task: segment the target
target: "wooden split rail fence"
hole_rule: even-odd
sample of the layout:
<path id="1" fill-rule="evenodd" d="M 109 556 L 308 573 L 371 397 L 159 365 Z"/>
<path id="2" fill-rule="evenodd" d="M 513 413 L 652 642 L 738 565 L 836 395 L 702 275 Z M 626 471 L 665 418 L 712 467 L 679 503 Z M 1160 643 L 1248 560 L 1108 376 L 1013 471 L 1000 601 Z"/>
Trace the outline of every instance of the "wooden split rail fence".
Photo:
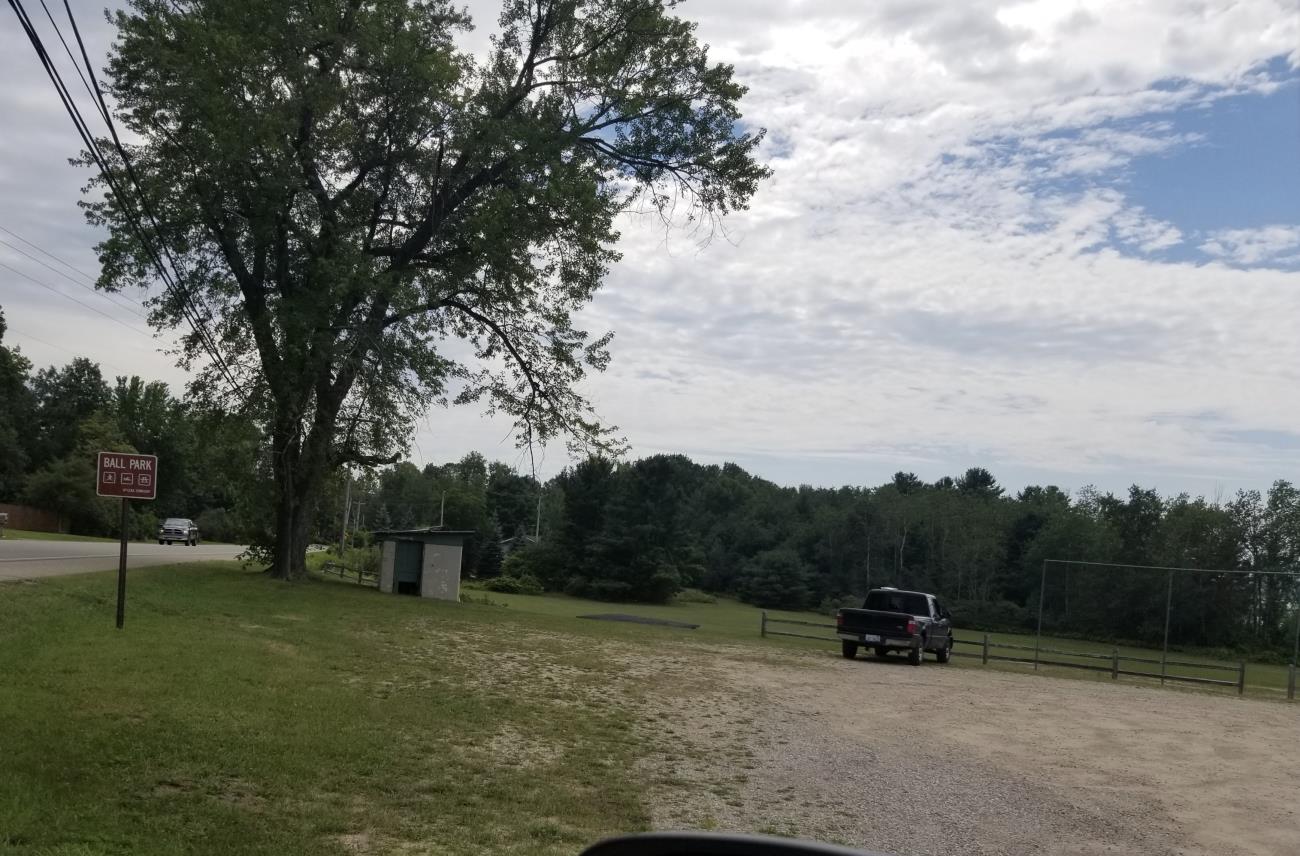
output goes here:
<path id="1" fill-rule="evenodd" d="M 379 579 L 377 574 L 357 568 L 351 568 L 341 563 L 333 561 L 328 561 L 323 564 L 321 569 L 323 574 L 335 574 L 345 579 L 354 576 L 359 584 L 365 585 L 378 586 Z"/>
<path id="2" fill-rule="evenodd" d="M 1113 680 L 1128 676 L 1195 684 L 1234 687 L 1239 695 L 1245 693 L 1247 663 L 1242 661 L 1235 665 L 1210 664 L 1165 658 L 1142 657 L 1122 654 L 1114 647 L 1110 653 L 1069 651 L 1039 646 L 1010 644 L 992 641 L 987 633 L 979 639 L 954 638 L 954 656 L 979 659 L 984 666 L 993 661 L 1076 669 L 1110 674 Z M 807 633 L 804 627 L 836 631 L 836 624 L 789 619 L 772 618 L 763 610 L 760 628 L 761 637 L 783 636 L 839 643 L 838 637 Z M 1294 700 L 1296 692 L 1296 665 L 1291 664 L 1286 698 Z M 1169 672 L 1169 667 L 1197 670 L 1224 677 L 1210 677 Z M 801 632 L 773 629 L 772 625 L 797 627 Z M 1141 665 L 1160 666 L 1160 671 L 1140 669 Z"/>

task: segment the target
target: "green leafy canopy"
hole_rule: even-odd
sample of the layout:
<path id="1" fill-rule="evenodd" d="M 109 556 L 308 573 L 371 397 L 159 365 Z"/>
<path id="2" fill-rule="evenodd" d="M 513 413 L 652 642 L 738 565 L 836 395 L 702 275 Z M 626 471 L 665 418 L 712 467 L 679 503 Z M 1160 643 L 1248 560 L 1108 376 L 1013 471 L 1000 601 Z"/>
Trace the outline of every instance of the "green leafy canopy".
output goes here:
<path id="1" fill-rule="evenodd" d="M 112 17 L 119 31 L 107 79 L 123 122 L 140 142 L 127 148 L 180 274 L 181 290 L 200 307 L 253 408 L 306 434 L 325 433 L 330 463 L 364 460 L 403 447 L 409 418 L 434 402 L 481 402 L 522 422 L 530 439 L 610 440 L 575 387 L 587 370 L 606 367 L 610 335 L 593 336 L 573 325 L 573 314 L 590 300 L 617 256 L 615 217 L 633 205 L 710 221 L 747 203 L 767 170 L 753 159 L 761 133 L 738 133 L 736 103 L 744 92 L 727 65 L 711 64 L 693 29 L 660 0 L 509 0 L 486 58 L 459 51 L 454 37 L 471 26 L 466 14 L 445 1 L 135 0 Z M 104 287 L 150 286 L 154 275 L 116 200 L 84 202 L 91 220 L 111 228 L 101 250 Z M 171 292 L 153 298 L 154 323 L 182 326 L 181 301 Z M 215 396 L 223 387 L 210 368 L 196 387 Z M 202 351 L 193 333 L 184 346 L 191 361 Z"/>
<path id="2" fill-rule="evenodd" d="M 111 17 L 119 30 L 107 71 L 108 87 L 133 143 L 109 156 L 111 172 L 139 177 L 141 201 L 90 198 L 83 203 L 90 220 L 110 230 L 100 249 L 104 288 L 151 287 L 154 273 L 131 222 L 146 213 L 177 272 L 178 287 L 152 296 L 153 324 L 182 327 L 187 312 L 198 315 L 230 365 L 221 371 L 196 359 L 208 346 L 194 329 L 184 337 L 183 362 L 200 370 L 193 391 L 213 399 L 232 395 L 269 431 L 277 510 L 274 536 L 277 572 L 290 577 L 302 572 L 307 519 L 316 489 L 334 466 L 392 461 L 406 447 L 413 422 L 431 403 L 476 403 L 516 420 L 523 443 L 565 437 L 579 446 L 618 447 L 577 387 L 587 371 L 606 368 L 611 334 L 593 336 L 573 323 L 618 258 L 616 217 L 635 206 L 708 224 L 748 202 L 768 170 L 753 159 L 762 134 L 739 132 L 737 102 L 744 92 L 725 65 L 711 64 L 690 25 L 661 0 L 506 0 L 488 55 L 478 58 L 459 49 L 455 38 L 471 25 L 465 13 L 444 0 L 135 0 Z M 232 393 L 220 379 L 229 373 L 242 389 Z"/>

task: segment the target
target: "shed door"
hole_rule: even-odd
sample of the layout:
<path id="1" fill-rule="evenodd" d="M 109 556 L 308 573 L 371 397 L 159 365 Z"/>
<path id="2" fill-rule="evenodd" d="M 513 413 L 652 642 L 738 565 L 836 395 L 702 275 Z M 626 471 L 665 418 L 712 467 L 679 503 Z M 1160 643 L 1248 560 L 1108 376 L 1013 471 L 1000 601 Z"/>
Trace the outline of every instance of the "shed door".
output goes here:
<path id="1" fill-rule="evenodd" d="M 394 588 L 397 593 L 420 595 L 422 568 L 422 544 L 418 542 L 406 541 L 397 541 L 396 546 L 394 575 Z"/>

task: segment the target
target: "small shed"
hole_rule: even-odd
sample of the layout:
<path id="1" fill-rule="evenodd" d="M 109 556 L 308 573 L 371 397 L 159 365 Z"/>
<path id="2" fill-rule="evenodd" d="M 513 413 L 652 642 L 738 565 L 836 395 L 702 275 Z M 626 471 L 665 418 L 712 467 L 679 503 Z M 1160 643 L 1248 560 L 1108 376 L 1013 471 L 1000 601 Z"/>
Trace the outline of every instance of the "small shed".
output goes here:
<path id="1" fill-rule="evenodd" d="M 458 602 L 464 541 L 476 533 L 472 530 L 452 530 L 428 528 L 409 530 L 381 530 L 373 533 L 380 546 L 380 567 L 379 590 L 386 593 L 406 594 Z"/>

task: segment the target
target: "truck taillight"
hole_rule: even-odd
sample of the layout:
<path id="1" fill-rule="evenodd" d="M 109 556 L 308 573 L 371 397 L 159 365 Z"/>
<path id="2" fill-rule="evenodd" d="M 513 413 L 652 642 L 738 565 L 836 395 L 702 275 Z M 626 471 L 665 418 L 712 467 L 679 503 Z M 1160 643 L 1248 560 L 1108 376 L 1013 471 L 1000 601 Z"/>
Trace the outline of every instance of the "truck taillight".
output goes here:
<path id="1" fill-rule="evenodd" d="M 836 617 L 836 621 L 837 627 L 841 627 L 844 622 L 844 617 L 841 612 L 837 612 Z"/>
<path id="2" fill-rule="evenodd" d="M 910 619 L 907 626 L 907 633 L 910 635 L 915 635 L 918 631 L 919 626 L 917 621 L 914 619 Z"/>

